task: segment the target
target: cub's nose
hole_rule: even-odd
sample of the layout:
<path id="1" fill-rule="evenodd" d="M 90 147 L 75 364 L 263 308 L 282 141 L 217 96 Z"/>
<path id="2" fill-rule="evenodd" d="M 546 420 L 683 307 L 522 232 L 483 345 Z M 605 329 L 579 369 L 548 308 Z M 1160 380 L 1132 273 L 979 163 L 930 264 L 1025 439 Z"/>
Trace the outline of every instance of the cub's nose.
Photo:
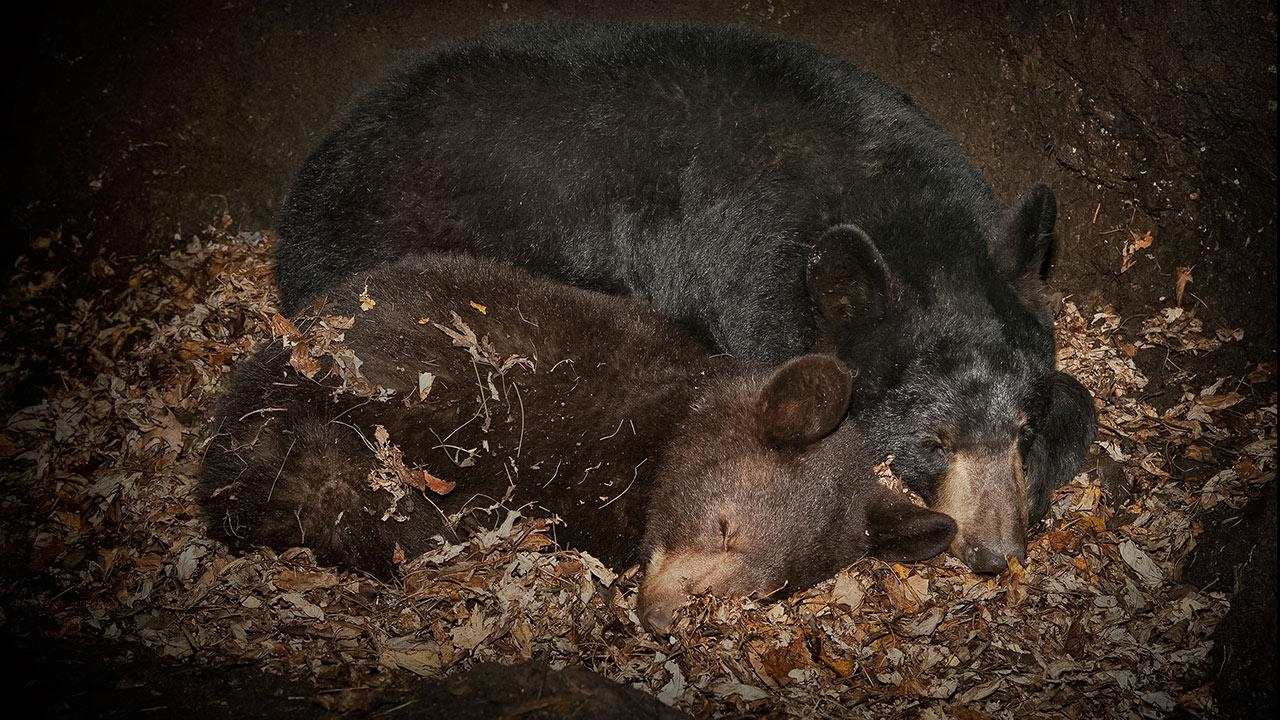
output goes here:
<path id="1" fill-rule="evenodd" d="M 673 610 L 671 606 L 665 603 L 657 603 L 645 609 L 642 619 L 643 623 L 648 627 L 656 634 L 663 635 L 667 634 L 671 626 L 673 619 Z"/>
<path id="2" fill-rule="evenodd" d="M 1019 545 L 1002 547 L 987 546 L 979 547 L 967 547 L 964 553 L 964 561 L 974 572 L 986 574 L 997 574 L 1007 569 L 1009 556 L 1015 558 L 1020 562 L 1026 561 L 1025 548 Z"/>

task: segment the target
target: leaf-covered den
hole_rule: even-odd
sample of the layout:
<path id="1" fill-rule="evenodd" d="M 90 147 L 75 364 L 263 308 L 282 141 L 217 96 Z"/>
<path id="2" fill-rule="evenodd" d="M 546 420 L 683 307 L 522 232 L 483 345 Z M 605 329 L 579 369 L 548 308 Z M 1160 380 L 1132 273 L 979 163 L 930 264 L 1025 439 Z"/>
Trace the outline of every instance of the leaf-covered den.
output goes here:
<path id="1" fill-rule="evenodd" d="M 445 544 L 404 564 L 404 580 L 391 585 L 316 564 L 305 549 L 234 556 L 206 537 L 193 492 L 217 393 L 239 361 L 264 342 L 294 343 L 290 362 L 303 374 L 320 370 L 315 349 L 297 343 L 299 330 L 275 312 L 268 236 L 209 228 L 180 251 L 140 267 L 118 294 L 86 299 L 46 278 L 17 275 L 14 317 L 62 292 L 42 342 L 0 370 L 6 388 L 26 381 L 31 365 L 65 357 L 59 376 L 31 404 L 8 408 L 0 438 L 6 561 L 26 570 L 5 593 L 5 607 L 50 621 L 62 636 L 134 641 L 166 655 L 212 665 L 252 663 L 270 672 L 311 677 L 331 688 L 376 689 L 403 673 L 433 677 L 489 660 L 511 663 L 538 657 L 558 667 L 578 663 L 697 715 L 836 717 L 1164 717 L 1180 709 L 1211 716 L 1212 700 L 1201 683 L 1214 627 L 1229 607 L 1223 588 L 1196 589 L 1179 578 L 1197 541 L 1199 512 L 1221 504 L 1237 506 L 1275 477 L 1274 367 L 1260 367 L 1245 377 L 1199 377 L 1173 370 L 1163 383 L 1181 392 L 1167 408 L 1148 403 L 1136 353 L 1211 353 L 1240 338 L 1237 330 L 1205 327 L 1192 311 L 1176 307 L 1129 323 L 1107 308 L 1064 303 L 1057 324 L 1060 367 L 1078 377 L 1098 398 L 1100 435 L 1082 474 L 1056 493 L 1046 522 L 1035 530 L 1027 561 L 996 577 L 975 576 L 949 556 L 911 567 L 864 559 L 832 580 L 779 602 L 700 598 L 679 615 L 670 637 L 652 637 L 636 621 L 634 568 L 616 574 L 588 555 L 554 549 L 554 526 L 509 508 L 465 545 Z M 368 438 L 385 462 L 381 479 L 398 492 L 420 492 L 442 478 L 398 462 L 393 438 Z M 515 360 L 493 356 L 460 320 L 474 305 L 448 319 L 426 320 L 480 362 L 500 369 Z M 336 693 L 316 700 L 333 710 L 360 694 Z M 358 364 L 333 357 L 352 385 L 360 382 Z M 413 402 L 430 402 L 431 377 L 422 377 Z"/>

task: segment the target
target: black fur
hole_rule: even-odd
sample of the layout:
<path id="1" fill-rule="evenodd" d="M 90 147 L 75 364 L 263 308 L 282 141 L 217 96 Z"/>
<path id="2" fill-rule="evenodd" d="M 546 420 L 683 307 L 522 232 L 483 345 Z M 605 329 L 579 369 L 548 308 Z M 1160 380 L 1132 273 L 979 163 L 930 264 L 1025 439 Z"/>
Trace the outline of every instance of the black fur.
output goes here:
<path id="1" fill-rule="evenodd" d="M 1048 509 L 1048 494 L 1062 483 L 1062 478 L 1073 478 L 1079 471 L 1084 457 L 1096 434 L 1095 408 L 1092 396 L 1076 379 L 1060 371 L 1052 377 L 1050 395 L 1050 411 L 1027 440 L 1029 445 L 1024 454 L 1031 505 L 1028 512 L 1033 519 L 1043 518 Z"/>
<path id="2" fill-rule="evenodd" d="M 737 31 L 685 27 L 517 26 L 436 52 L 394 74 L 360 103 L 302 166 L 280 214 L 278 271 L 285 307 L 294 310 L 350 273 L 416 250 L 461 250 L 505 259 L 562 281 L 644 299 L 744 363 L 768 366 L 812 350 L 835 352 L 857 370 L 852 415 L 876 430 L 873 447 L 898 457 L 897 469 L 914 489 L 933 498 L 946 476 L 947 456 L 929 445 L 939 433 L 962 425 L 973 442 L 1014 442 L 1025 432 L 1061 438 L 1061 445 L 1043 448 L 1038 467 L 1068 473 L 1093 434 L 1092 409 L 1053 394 L 1054 360 L 1050 310 L 1040 282 L 1056 213 L 1052 192 L 1037 185 L 1008 213 L 957 145 L 899 91 L 836 59 L 801 45 Z M 1045 506 L 1048 490 L 1070 479 L 1044 470 L 1027 497 L 1003 497 L 1008 515 Z M 984 529 L 970 527 L 969 541 L 983 543 Z"/>

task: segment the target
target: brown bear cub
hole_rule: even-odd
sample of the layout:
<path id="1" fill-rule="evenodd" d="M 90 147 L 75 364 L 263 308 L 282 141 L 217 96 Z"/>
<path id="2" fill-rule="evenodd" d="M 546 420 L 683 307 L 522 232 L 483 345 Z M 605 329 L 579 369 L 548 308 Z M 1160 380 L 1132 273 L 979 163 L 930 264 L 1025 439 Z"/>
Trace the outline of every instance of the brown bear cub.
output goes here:
<path id="1" fill-rule="evenodd" d="M 638 604 L 645 624 L 661 632 L 670 625 L 672 610 L 694 593 L 739 596 L 788 594 L 826 579 L 859 557 L 869 555 L 899 563 L 929 558 L 945 549 L 958 531 L 952 517 L 911 504 L 902 494 L 880 485 L 871 472 L 875 460 L 856 424 L 843 421 L 851 399 L 852 376 L 835 356 L 816 354 L 795 358 L 776 370 L 722 381 L 701 397 L 668 441 L 647 508 L 648 520 L 642 551 L 645 568 Z"/>
<path id="2" fill-rule="evenodd" d="M 234 548 L 307 546 L 320 561 L 390 577 L 396 572 L 397 546 L 407 558 L 430 549 L 435 535 L 455 540 L 472 511 L 498 504 L 564 519 L 556 539 L 617 567 L 646 562 L 642 609 L 651 627 L 664 628 L 675 605 L 693 592 L 745 595 L 797 589 L 824 579 L 867 552 L 900 561 L 927 558 L 945 549 L 956 531 L 951 518 L 916 506 L 880 486 L 869 473 L 873 461 L 853 426 L 839 427 L 850 401 L 851 373 L 832 356 L 807 355 L 771 371 L 742 371 L 728 358 L 714 356 L 679 326 L 638 302 L 559 284 L 490 260 L 434 255 L 408 257 L 361 273 L 332 291 L 294 325 L 277 322 L 282 340 L 260 350 L 238 370 L 217 409 L 215 432 L 202 470 L 201 491 L 211 533 Z"/>

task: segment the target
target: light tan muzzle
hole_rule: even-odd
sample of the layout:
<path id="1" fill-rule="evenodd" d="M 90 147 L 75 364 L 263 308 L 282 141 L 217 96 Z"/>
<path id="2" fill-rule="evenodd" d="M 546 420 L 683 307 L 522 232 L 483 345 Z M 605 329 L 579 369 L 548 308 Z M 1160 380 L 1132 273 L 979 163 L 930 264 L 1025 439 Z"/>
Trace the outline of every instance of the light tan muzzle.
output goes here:
<path id="1" fill-rule="evenodd" d="M 1009 556 L 1024 561 L 1028 516 L 1027 489 L 1018 445 L 1015 441 L 1006 447 L 966 449 L 955 452 L 932 509 L 948 514 L 955 520 L 958 530 L 949 550 L 977 573 L 1001 573 L 1007 566 Z"/>
<path id="2" fill-rule="evenodd" d="M 666 552 L 658 549 L 649 557 L 640 587 L 638 606 L 643 623 L 656 633 L 665 634 L 670 628 L 675 609 L 686 602 L 692 595 L 708 593 L 719 595 L 731 595 L 743 575 L 743 555 L 732 552 Z"/>

